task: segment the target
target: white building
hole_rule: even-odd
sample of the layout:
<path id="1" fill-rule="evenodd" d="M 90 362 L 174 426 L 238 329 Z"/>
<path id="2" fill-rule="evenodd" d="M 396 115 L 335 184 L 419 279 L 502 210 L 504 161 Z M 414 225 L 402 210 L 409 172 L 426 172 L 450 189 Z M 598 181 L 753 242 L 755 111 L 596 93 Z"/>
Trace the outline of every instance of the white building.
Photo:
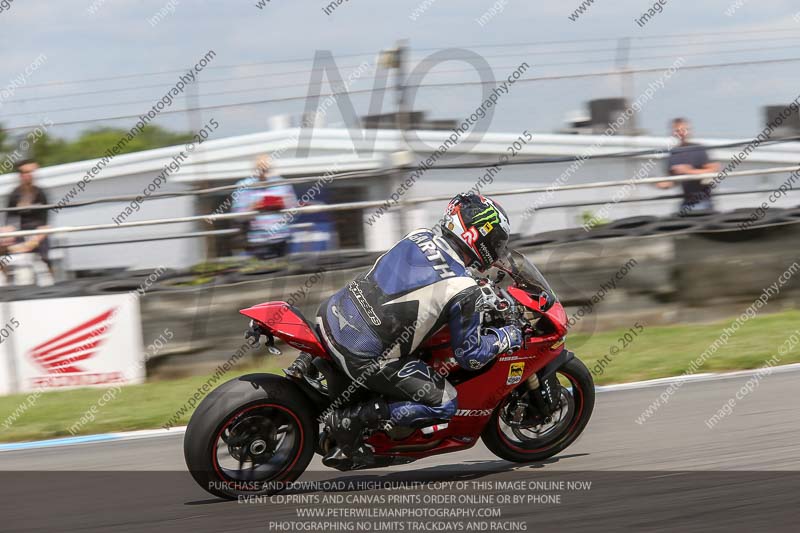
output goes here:
<path id="1" fill-rule="evenodd" d="M 157 192 L 180 192 L 208 186 L 231 184 L 251 174 L 255 158 L 262 153 L 273 153 L 275 171 L 288 178 L 318 176 L 328 171 L 377 171 L 390 168 L 393 161 L 408 160 L 408 145 L 397 130 L 355 130 L 316 128 L 310 140 L 301 142 L 299 129 L 293 128 L 207 141 L 197 148 Z M 450 196 L 481 183 L 481 193 L 554 185 L 571 163 L 502 166 L 486 181 L 486 169 L 435 169 L 447 164 L 497 160 L 505 154 L 512 162 L 524 158 L 578 156 L 650 149 L 667 149 L 670 141 L 667 137 L 488 133 L 476 144 L 456 144 L 401 197 L 407 199 Z M 183 267 L 202 261 L 206 255 L 204 238 L 186 238 L 65 248 L 64 263 L 69 270 L 116 268 Z M 342 247 L 385 249 L 407 228 L 435 223 L 446 202 L 442 199 L 390 211 L 371 225 L 363 222 L 375 213 L 375 207 L 335 214 Z M 539 206 L 595 201 L 596 207 L 567 207 L 540 211 L 526 218 L 524 214 L 536 200 L 536 194 L 503 195 L 498 198 L 510 214 L 514 231 L 525 235 L 581 225 L 581 213 L 598 209 L 614 197 L 615 188 L 560 191 Z M 117 156 L 73 200 L 77 202 L 118 195 L 139 195 L 185 147 L 179 146 Z M 597 159 L 584 161 L 562 184 L 571 185 L 610 180 L 626 181 L 637 175 L 657 176 L 665 174 L 663 161 L 642 156 L 629 159 Z M 205 221 L 59 234 L 57 242 L 68 245 L 180 235 L 215 229 Z M 381 201 L 389 198 L 409 172 L 335 181 L 325 187 L 325 201 L 330 204 L 361 201 Z M 124 221 L 129 222 L 208 214 L 226 198 L 224 193 L 214 198 L 178 197 L 148 201 Z M 93 160 L 42 168 L 36 182 L 47 191 L 50 201 L 56 204 L 97 161 Z M 52 226 L 77 226 L 112 223 L 129 202 L 67 208 L 51 215 Z M 799 143 L 759 147 L 736 170 L 745 170 L 796 165 Z M 613 204 L 602 210 L 612 219 L 641 214 L 665 215 L 675 211 L 678 200 Z M 453 133 L 449 130 L 414 131 L 414 161 L 424 160 Z M 727 179 L 716 192 L 775 187 L 787 177 L 782 174 Z M 763 199 L 753 194 L 722 197 L 716 203 L 723 210 L 758 205 Z M 631 197 L 648 198 L 666 193 L 651 186 L 641 185 L 634 190 Z M 6 196 L 16 184 L 16 174 L 0 175 L 0 196 Z M 726 163 L 740 148 L 711 150 L 711 158 Z M 698 139 L 701 144 L 712 145 L 736 142 L 730 139 Z M 782 199 L 784 206 L 798 203 L 791 198 Z M 298 146 L 307 148 L 307 154 L 298 151 Z"/>

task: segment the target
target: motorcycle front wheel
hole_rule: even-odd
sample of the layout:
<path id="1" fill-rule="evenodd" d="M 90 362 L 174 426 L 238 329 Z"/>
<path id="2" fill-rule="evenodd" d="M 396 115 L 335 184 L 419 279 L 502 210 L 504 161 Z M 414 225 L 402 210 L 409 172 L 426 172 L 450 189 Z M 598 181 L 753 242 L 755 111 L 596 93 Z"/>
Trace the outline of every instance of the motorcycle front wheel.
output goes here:
<path id="1" fill-rule="evenodd" d="M 590 372 L 577 357 L 570 360 L 557 370 L 560 384 L 560 397 L 559 407 L 553 414 L 550 421 L 536 426 L 518 427 L 505 423 L 509 418 L 505 412 L 508 407 L 508 400 L 496 408 L 483 433 L 481 438 L 489 450 L 502 459 L 514 462 L 536 462 L 549 458 L 561 452 L 574 442 L 584 430 L 592 414 L 595 401 L 594 383 Z"/>

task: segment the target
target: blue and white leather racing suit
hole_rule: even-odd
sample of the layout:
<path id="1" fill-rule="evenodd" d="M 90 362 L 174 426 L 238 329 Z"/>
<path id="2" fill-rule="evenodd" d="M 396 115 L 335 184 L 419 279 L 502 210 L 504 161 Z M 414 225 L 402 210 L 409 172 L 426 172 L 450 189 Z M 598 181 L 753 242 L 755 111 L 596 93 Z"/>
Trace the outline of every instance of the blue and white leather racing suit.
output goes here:
<path id="1" fill-rule="evenodd" d="M 419 229 L 410 233 L 379 258 L 369 271 L 358 276 L 349 284 L 320 305 L 317 317 L 318 332 L 341 368 L 359 384 L 384 396 L 388 403 L 392 423 L 399 426 L 416 427 L 432 420 L 448 420 L 455 414 L 457 407 L 456 390 L 445 378 L 415 356 L 415 350 L 444 324 L 448 324 L 456 361 L 465 369 L 479 369 L 492 360 L 502 348 L 501 331 L 491 330 L 481 335 L 480 290 L 459 256 L 443 238 L 427 229 Z"/>

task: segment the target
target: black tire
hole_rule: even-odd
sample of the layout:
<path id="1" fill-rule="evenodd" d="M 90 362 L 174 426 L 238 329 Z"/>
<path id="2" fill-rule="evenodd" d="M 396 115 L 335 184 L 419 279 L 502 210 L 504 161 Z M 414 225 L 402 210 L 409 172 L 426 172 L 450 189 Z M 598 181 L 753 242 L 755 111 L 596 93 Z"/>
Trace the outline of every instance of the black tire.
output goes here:
<path id="1" fill-rule="evenodd" d="M 741 225 L 749 223 L 752 225 L 759 225 L 760 221 L 753 224 L 750 214 L 745 212 L 733 212 L 729 213 L 720 213 L 713 217 L 709 218 L 701 228 L 703 230 L 739 230 L 741 229 Z"/>
<path id="2" fill-rule="evenodd" d="M 161 279 L 155 282 L 146 292 L 159 291 L 172 291 L 189 290 L 204 287 L 209 287 L 215 284 L 218 280 L 212 275 L 204 275 L 182 274 L 165 279 Z"/>
<path id="3" fill-rule="evenodd" d="M 530 237 L 523 238 L 517 245 L 517 247 L 530 247 L 539 246 L 547 244 L 559 244 L 569 242 L 574 242 L 580 239 L 586 232 L 580 228 L 570 228 L 539 233 Z"/>
<path id="4" fill-rule="evenodd" d="M 668 219 L 643 226 L 639 228 L 639 235 L 646 235 L 667 234 L 679 232 L 682 233 L 689 233 L 697 231 L 701 226 L 700 221 L 691 219 Z"/>
<path id="5" fill-rule="evenodd" d="M 12 285 L 10 286 L 4 286 L 0 292 L 0 302 L 6 302 L 29 299 L 28 295 L 32 294 L 36 291 L 38 287 L 34 285 Z"/>
<path id="6" fill-rule="evenodd" d="M 5 293 L 9 292 L 10 300 L 0 299 L 0 301 L 26 300 L 39 299 L 65 298 L 83 295 L 84 283 L 80 281 L 66 281 L 47 286 L 36 286 L 32 285 L 26 286 L 19 286 L 3 287 L 1 292 Z"/>
<path id="7" fill-rule="evenodd" d="M 792 208 L 778 211 L 776 208 L 773 208 L 775 217 L 769 219 L 769 223 L 781 222 L 782 223 L 795 223 L 800 221 L 800 207 L 796 208 Z"/>
<path id="8" fill-rule="evenodd" d="M 591 374 L 584 364 L 577 358 L 573 358 L 556 371 L 572 383 L 572 389 L 579 394 L 574 394 L 575 402 L 575 408 L 566 426 L 565 430 L 544 440 L 531 441 L 526 445 L 518 446 L 511 443 L 506 437 L 500 427 L 501 421 L 500 414 L 503 404 L 497 408 L 490 419 L 482 435 L 482 439 L 487 448 L 497 456 L 508 461 L 525 463 L 541 461 L 551 457 L 561 452 L 574 442 L 584 430 L 592 414 L 595 401 L 595 393 L 594 384 Z"/>
<path id="9" fill-rule="evenodd" d="M 555 239 L 530 237 L 519 240 L 515 244 L 514 249 L 518 250 L 528 248 L 537 248 L 548 245 L 556 244 L 560 242 Z"/>
<path id="10" fill-rule="evenodd" d="M 586 235 L 581 237 L 577 240 L 585 241 L 629 237 L 637 236 L 639 233 L 637 229 L 594 229 L 584 234 Z"/>
<path id="11" fill-rule="evenodd" d="M 290 379 L 270 374 L 248 374 L 226 382 L 205 397 L 191 417 L 184 438 L 184 455 L 187 466 L 195 481 L 205 490 L 220 498 L 235 499 L 242 495 L 270 495 L 280 491 L 281 486 L 296 480 L 305 470 L 313 456 L 318 435 L 318 425 L 315 420 L 316 410 L 304 393 Z M 229 476 L 219 462 L 217 443 L 226 429 L 236 424 L 246 414 L 270 409 L 292 420 L 300 438 L 293 437 L 285 466 L 269 479 L 249 479 L 257 483 Z"/>
<path id="12" fill-rule="evenodd" d="M 654 216 L 633 216 L 613 221 L 602 227 L 611 230 L 631 230 L 639 228 L 652 223 L 657 222 L 657 218 Z"/>
<path id="13" fill-rule="evenodd" d="M 126 278 L 121 276 L 105 280 L 87 283 L 84 290 L 85 294 L 90 295 L 101 295 L 127 293 L 132 293 L 142 289 L 143 278 Z M 148 288 L 148 293 L 155 286 Z"/>
<path id="14" fill-rule="evenodd" d="M 112 278 L 131 279 L 139 279 L 140 283 L 157 272 L 157 269 L 137 269 L 135 270 L 125 270 L 113 275 Z M 166 279 L 178 275 L 178 271 L 174 269 L 164 269 L 157 273 L 156 279 Z"/>

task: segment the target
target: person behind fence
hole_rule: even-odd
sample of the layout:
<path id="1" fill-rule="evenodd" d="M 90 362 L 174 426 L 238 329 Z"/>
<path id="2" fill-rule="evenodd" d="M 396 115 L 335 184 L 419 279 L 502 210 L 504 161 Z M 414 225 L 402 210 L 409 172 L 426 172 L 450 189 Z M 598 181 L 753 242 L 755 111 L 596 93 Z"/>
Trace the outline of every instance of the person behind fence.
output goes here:
<path id="1" fill-rule="evenodd" d="M 263 258 L 287 255 L 291 236 L 290 227 L 280 210 L 297 207 L 297 199 L 293 186 L 285 182 L 283 178 L 273 173 L 271 169 L 271 160 L 269 156 L 263 155 L 257 159 L 255 175 L 239 181 L 234 195 L 233 212 L 260 211 L 256 216 L 242 223 L 242 229 L 246 236 L 246 249 L 249 254 Z M 261 188 L 245 188 L 256 184 L 271 184 L 272 186 Z"/>
<path id="2" fill-rule="evenodd" d="M 8 212 L 6 222 L 8 226 L 0 229 L 4 232 L 22 230 L 46 229 L 48 222 L 48 209 L 36 209 L 36 205 L 43 205 L 49 203 L 46 193 L 34 183 L 34 173 L 39 167 L 35 161 L 29 160 L 17 162 L 16 169 L 19 175 L 19 185 L 10 192 L 6 204 L 8 208 L 24 208 L 17 211 Z M 10 253 L 23 253 L 35 251 L 39 254 L 43 262 L 50 268 L 49 253 L 49 242 L 46 235 L 35 235 L 24 238 L 21 237 L 3 240 L 0 245 Z"/>
<path id="3" fill-rule="evenodd" d="M 691 135 L 691 125 L 686 118 L 677 118 L 672 121 L 672 132 L 679 142 L 670 152 L 667 162 L 667 174 L 672 175 L 687 175 L 719 172 L 720 167 L 718 163 L 711 162 L 706 149 L 699 144 L 688 142 Z M 685 215 L 705 211 L 713 210 L 712 191 L 712 178 L 680 181 L 683 192 L 683 198 L 678 214 Z M 677 183 L 673 181 L 663 181 L 656 184 L 658 188 L 666 189 L 674 187 Z"/>
<path id="4" fill-rule="evenodd" d="M 489 363 L 499 354 L 522 346 L 522 332 L 515 326 L 481 329 L 481 291 L 468 269 L 485 270 L 505 255 L 510 232 L 509 221 L 505 211 L 491 199 L 470 193 L 456 196 L 448 205 L 439 228 L 413 230 L 379 258 L 369 271 L 361 274 L 321 304 L 316 321 L 320 337 L 342 370 L 358 383 L 382 396 L 369 401 L 332 410 L 324 420 L 325 429 L 337 444 L 324 458 L 325 463 L 348 458 L 357 466 L 367 465 L 372 454 L 362 441 L 364 433 L 391 425 L 405 427 L 423 427 L 453 418 L 457 407 L 456 390 L 447 380 L 415 355 L 417 348 L 443 325 L 448 324 L 456 361 L 465 369 L 477 370 Z"/>

